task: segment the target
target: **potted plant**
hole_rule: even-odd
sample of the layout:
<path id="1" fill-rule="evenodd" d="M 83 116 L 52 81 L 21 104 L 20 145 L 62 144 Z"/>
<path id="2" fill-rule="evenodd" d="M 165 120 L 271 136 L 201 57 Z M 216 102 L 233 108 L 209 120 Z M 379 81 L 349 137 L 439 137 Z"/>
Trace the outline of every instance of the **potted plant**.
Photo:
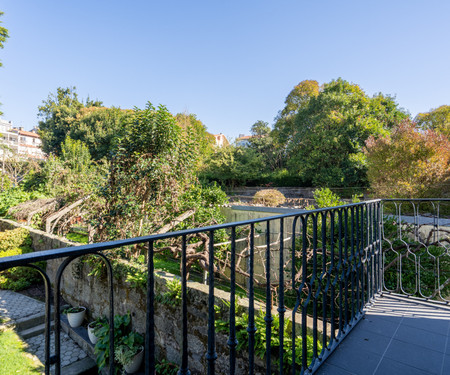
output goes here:
<path id="1" fill-rule="evenodd" d="M 89 338 L 93 345 L 95 345 L 98 340 L 98 336 L 96 334 L 101 327 L 106 323 L 107 323 L 105 318 L 98 318 L 88 324 L 88 334 Z"/>
<path id="2" fill-rule="evenodd" d="M 143 342 L 143 337 L 139 334 L 135 332 L 131 332 L 121 340 L 122 344 L 118 346 L 115 350 L 115 358 L 118 363 L 122 365 L 127 374 L 132 374 L 138 371 L 142 363 L 144 353 Z"/>
<path id="3" fill-rule="evenodd" d="M 143 359 L 143 346 L 144 340 L 143 336 L 133 331 L 131 327 L 131 316 L 129 313 L 125 315 L 114 315 L 114 362 L 124 368 L 126 372 L 131 373 L 138 371 Z M 99 371 L 106 367 L 110 364 L 109 339 L 109 322 L 105 321 L 106 322 L 94 331 L 98 339 L 95 345 L 94 352 L 97 356 L 96 360 Z"/>
<path id="4" fill-rule="evenodd" d="M 67 314 L 68 321 L 71 327 L 75 328 L 81 326 L 82 323 L 84 319 L 86 311 L 86 308 L 81 306 L 77 306 L 79 307 L 71 307 L 67 309 L 63 312 Z"/>

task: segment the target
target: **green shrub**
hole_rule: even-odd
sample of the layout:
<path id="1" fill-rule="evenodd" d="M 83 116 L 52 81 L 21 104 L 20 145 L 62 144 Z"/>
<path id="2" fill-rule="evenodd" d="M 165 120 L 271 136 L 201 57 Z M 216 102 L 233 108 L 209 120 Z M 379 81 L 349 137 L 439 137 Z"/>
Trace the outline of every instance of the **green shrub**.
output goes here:
<path id="1" fill-rule="evenodd" d="M 318 207 L 321 208 L 332 207 L 339 206 L 345 204 L 345 202 L 341 201 L 340 197 L 332 192 L 329 188 L 319 188 L 321 189 L 316 189 L 313 194 L 315 200 Z"/>
<path id="2" fill-rule="evenodd" d="M 0 257 L 4 257 L 25 254 L 33 251 L 31 247 L 32 241 L 29 235 L 29 231 L 23 228 L 12 229 L 0 233 Z M 14 267 L 0 273 L 0 289 L 7 289 L 17 291 L 25 289 L 34 284 L 42 282 L 41 277 L 37 271 L 26 267 Z M 38 264 L 41 268 L 45 266 L 45 262 L 39 262 Z"/>
<path id="3" fill-rule="evenodd" d="M 259 204 L 264 204 L 268 206 L 274 207 L 282 204 L 285 203 L 286 199 L 282 193 L 277 190 L 273 189 L 264 189 L 266 190 L 261 190 L 256 193 L 253 198 L 252 203 Z"/>

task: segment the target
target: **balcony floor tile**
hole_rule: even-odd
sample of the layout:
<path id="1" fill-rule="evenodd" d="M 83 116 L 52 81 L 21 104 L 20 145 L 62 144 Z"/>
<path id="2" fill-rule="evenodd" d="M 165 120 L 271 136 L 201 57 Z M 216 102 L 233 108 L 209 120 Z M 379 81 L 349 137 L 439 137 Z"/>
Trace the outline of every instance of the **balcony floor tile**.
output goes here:
<path id="1" fill-rule="evenodd" d="M 365 316 L 349 334 L 342 343 L 317 372 L 318 375 L 331 374 L 340 374 L 342 370 L 358 375 L 377 374 L 413 375 L 418 374 L 427 374 L 446 375 L 450 374 L 450 307 L 428 303 L 390 295 L 385 295 L 378 298 L 366 311 Z"/>

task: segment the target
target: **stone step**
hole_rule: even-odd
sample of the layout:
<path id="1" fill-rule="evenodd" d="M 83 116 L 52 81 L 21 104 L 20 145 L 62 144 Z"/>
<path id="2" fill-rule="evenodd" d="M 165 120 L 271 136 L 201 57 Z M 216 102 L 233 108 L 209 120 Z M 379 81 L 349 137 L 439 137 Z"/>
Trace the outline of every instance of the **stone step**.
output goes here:
<path id="1" fill-rule="evenodd" d="M 89 357 L 85 358 L 69 365 L 61 368 L 61 373 L 65 375 L 94 375 L 98 374 L 97 367 L 95 361 Z"/>
<path id="2" fill-rule="evenodd" d="M 27 339 L 36 336 L 45 332 L 45 324 L 43 323 L 38 325 L 37 325 L 24 330 L 19 331 L 19 335 L 24 339 Z M 53 328 L 54 324 L 53 320 L 51 323 L 51 329 Z"/>
<path id="3" fill-rule="evenodd" d="M 16 320 L 14 324 L 17 331 L 20 333 L 20 332 L 39 325 L 44 324 L 45 320 L 45 312 L 43 312 L 36 314 L 32 315 Z M 51 309 L 51 321 L 54 318 L 53 307 Z M 45 308 L 45 306 L 43 306 L 43 311 Z"/>

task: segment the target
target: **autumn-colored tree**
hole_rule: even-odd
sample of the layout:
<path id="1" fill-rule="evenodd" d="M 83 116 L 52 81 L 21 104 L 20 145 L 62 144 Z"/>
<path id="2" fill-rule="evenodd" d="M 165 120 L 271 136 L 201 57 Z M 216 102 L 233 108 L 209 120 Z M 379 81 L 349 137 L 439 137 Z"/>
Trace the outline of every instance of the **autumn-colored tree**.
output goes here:
<path id="1" fill-rule="evenodd" d="M 371 188 L 376 197 L 400 197 L 409 198 L 432 197 L 442 197 L 449 196 L 450 172 L 450 141 L 443 135 L 433 130 L 420 131 L 416 123 L 409 120 L 404 120 L 395 128 L 391 134 L 379 138 L 371 137 L 367 140 L 365 153 L 367 158 L 368 176 Z"/>
<path id="2" fill-rule="evenodd" d="M 450 105 L 443 105 L 426 113 L 420 113 L 416 116 L 415 120 L 420 128 L 425 129 L 432 129 L 444 135 L 448 138 L 450 138 Z"/>

